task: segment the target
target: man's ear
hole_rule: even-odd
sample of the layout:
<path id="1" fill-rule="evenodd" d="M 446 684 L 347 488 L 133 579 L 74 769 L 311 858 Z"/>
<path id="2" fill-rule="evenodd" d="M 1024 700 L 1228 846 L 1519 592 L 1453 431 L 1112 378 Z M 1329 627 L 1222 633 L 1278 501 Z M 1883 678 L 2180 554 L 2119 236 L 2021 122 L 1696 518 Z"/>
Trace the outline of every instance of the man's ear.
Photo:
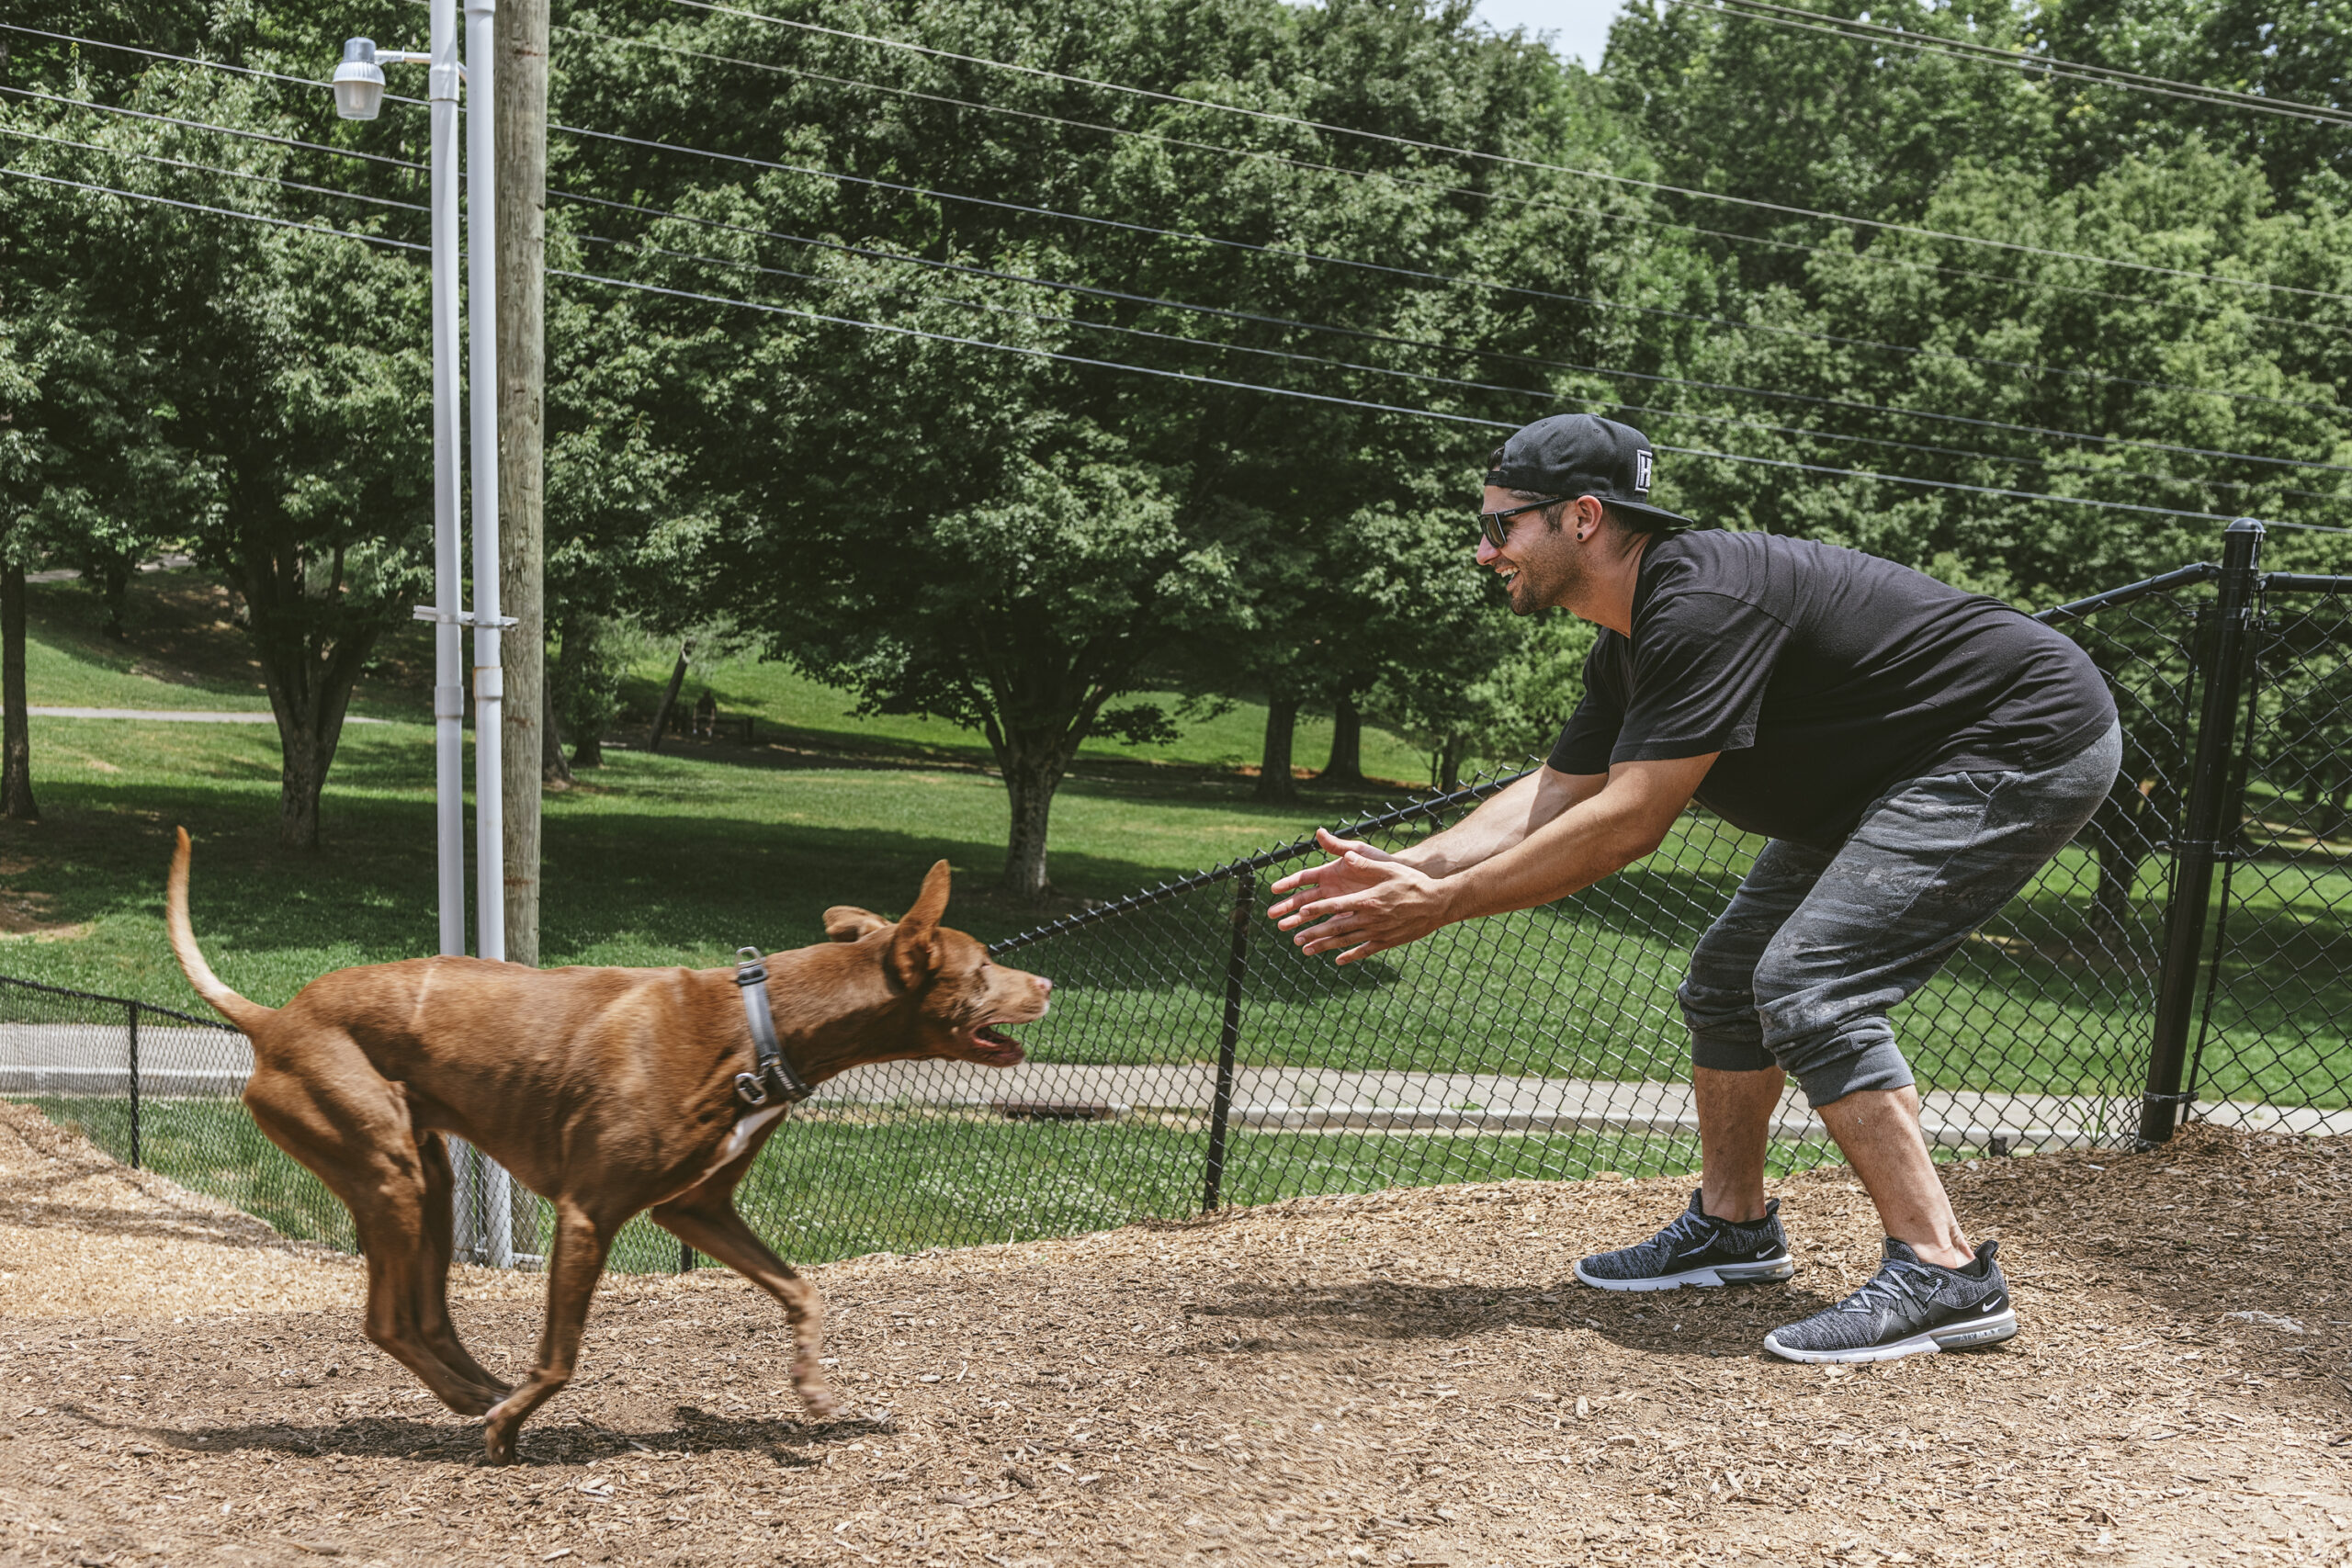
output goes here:
<path id="1" fill-rule="evenodd" d="M 829 940 L 839 942 L 854 942 L 873 931 L 888 927 L 891 923 L 875 913 L 858 907 L 838 906 L 827 908 L 822 915 L 823 929 Z"/>
<path id="2" fill-rule="evenodd" d="M 930 869 L 915 904 L 899 922 L 891 956 L 893 970 L 899 981 L 910 989 L 921 986 L 932 970 L 933 940 L 947 903 L 950 881 L 949 863 L 942 859 Z"/>

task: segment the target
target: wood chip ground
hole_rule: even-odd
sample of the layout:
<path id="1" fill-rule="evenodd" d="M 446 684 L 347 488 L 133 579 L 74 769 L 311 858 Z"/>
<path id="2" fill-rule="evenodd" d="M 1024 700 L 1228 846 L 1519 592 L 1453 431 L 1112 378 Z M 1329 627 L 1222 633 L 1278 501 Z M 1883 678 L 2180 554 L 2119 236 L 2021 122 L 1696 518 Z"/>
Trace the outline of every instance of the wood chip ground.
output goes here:
<path id="1" fill-rule="evenodd" d="M 2352 1273 L 2344 1262 L 2352 1146 L 2193 1131 L 2159 1154 L 1981 1161 L 1949 1172 L 1965 1223 L 2002 1242 L 2026 1330 L 2009 1347 L 1848 1371 L 1763 1359 L 1759 1336 L 1849 1290 L 1876 1255 L 1870 1207 L 1843 1171 L 1812 1172 L 1778 1185 L 1803 1267 L 1788 1287 L 1628 1297 L 1577 1288 L 1568 1271 L 1580 1253 L 1644 1235 L 1683 1202 L 1675 1180 L 1519 1183 L 1299 1201 L 1200 1224 L 823 1267 L 834 1372 L 859 1416 L 812 1425 L 783 1383 L 785 1331 L 772 1304 L 725 1273 L 608 1280 L 577 1382 L 525 1430 L 517 1467 L 478 1468 L 479 1424 L 450 1416 L 359 1336 L 360 1267 L 118 1166 L 19 1108 L 0 1108 L 0 1562 L 84 1565 L 485 1564 L 1412 1564 L 2298 1562 L 2352 1559 Z M 537 1280 L 465 1272 L 457 1288 L 461 1327 L 492 1367 L 520 1368 L 536 1342 Z"/>

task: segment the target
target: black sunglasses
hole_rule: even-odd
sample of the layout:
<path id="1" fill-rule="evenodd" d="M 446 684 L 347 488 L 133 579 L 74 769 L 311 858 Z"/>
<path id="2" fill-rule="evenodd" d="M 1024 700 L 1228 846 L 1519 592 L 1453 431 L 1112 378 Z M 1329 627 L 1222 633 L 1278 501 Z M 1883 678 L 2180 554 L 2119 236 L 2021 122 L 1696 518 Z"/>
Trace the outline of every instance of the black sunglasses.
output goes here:
<path id="1" fill-rule="evenodd" d="M 1526 502 L 1506 508 L 1479 513 L 1481 528 L 1487 541 L 1498 550 L 1505 547 L 1509 535 L 1508 522 L 1523 513 L 1558 504 L 1568 498 L 1565 497 L 1553 497 Z"/>

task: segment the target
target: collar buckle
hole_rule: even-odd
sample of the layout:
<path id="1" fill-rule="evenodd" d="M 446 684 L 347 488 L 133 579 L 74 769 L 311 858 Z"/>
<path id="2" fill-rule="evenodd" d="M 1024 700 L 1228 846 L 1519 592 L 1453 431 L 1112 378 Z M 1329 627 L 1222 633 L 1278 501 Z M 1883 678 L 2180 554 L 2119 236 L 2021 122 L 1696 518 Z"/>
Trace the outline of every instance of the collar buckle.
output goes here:
<path id="1" fill-rule="evenodd" d="M 814 1088 L 801 1079 L 786 1055 L 777 1038 L 765 988 L 768 975 L 760 949 L 749 946 L 739 949 L 735 979 L 743 1000 L 747 1022 L 755 1051 L 754 1071 L 737 1075 L 733 1083 L 738 1100 L 748 1109 L 758 1110 L 777 1100 L 788 1106 L 801 1102 L 811 1096 Z"/>

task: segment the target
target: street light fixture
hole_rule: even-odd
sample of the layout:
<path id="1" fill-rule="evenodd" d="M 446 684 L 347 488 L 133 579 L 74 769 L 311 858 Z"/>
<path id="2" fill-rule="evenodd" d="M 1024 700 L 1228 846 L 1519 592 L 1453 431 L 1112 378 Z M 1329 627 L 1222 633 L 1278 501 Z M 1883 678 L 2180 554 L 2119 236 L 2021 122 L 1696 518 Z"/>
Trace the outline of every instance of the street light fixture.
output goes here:
<path id="1" fill-rule="evenodd" d="M 500 615 L 494 241 L 489 233 L 495 208 L 492 92 L 494 0 L 430 0 L 430 51 L 379 51 L 368 38 L 350 38 L 332 80 L 338 115 L 348 119 L 374 119 L 381 108 L 385 63 L 429 64 L 435 547 L 435 604 L 416 607 L 415 617 L 435 625 L 435 676 L 434 694 L 440 953 L 465 953 L 463 767 L 464 627 L 474 631 L 477 953 L 484 959 L 504 959 L 502 768 L 503 682 L 499 633 L 514 620 Z M 497 1268 L 514 1263 L 511 1179 L 495 1163 L 473 1151 L 458 1159 L 459 1246 Z M 469 455 L 459 429 L 459 226 L 457 146 L 461 84 L 472 89 L 478 108 L 465 121 L 469 291 Z M 469 455 L 474 555 L 472 611 L 461 609 L 458 464 Z M 466 67 L 459 60 L 456 10 L 463 5 Z"/>

